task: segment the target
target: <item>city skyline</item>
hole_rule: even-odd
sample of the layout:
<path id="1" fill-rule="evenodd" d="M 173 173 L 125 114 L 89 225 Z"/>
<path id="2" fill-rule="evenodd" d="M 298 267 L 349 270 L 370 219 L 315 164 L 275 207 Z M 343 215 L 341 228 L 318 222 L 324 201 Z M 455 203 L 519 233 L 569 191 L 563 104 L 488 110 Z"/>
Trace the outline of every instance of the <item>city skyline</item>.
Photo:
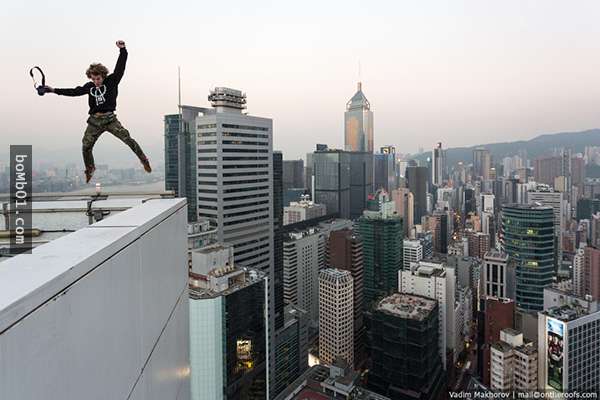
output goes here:
<path id="1" fill-rule="evenodd" d="M 162 115 L 177 111 L 177 65 L 182 67 L 182 99 L 185 104 L 207 106 L 207 92 L 218 85 L 244 90 L 253 101 L 248 113 L 273 118 L 275 126 L 274 148 L 282 150 L 286 159 L 297 159 L 312 149 L 309 143 L 327 143 L 343 150 L 343 110 L 359 80 L 376 116 L 374 149 L 391 143 L 402 153 L 416 153 L 420 146 L 428 150 L 441 139 L 447 148 L 465 145 L 531 138 L 543 133 L 584 130 L 600 126 L 600 119 L 593 106 L 600 98 L 600 79 L 595 72 L 600 61 L 595 40 L 600 30 L 593 18 L 600 10 L 600 5 L 591 2 L 579 3 L 577 8 L 555 2 L 545 2 L 543 12 L 533 3 L 509 2 L 482 5 L 474 2 L 453 3 L 453 7 L 442 2 L 425 5 L 385 3 L 373 8 L 359 1 L 341 8 L 339 3 L 318 4 L 318 14 L 310 4 L 300 7 L 268 2 L 240 3 L 228 10 L 212 4 L 190 5 L 184 16 L 174 12 L 181 4 L 133 3 L 121 6 L 99 41 L 95 30 L 89 29 L 89 19 L 94 20 L 93 8 L 64 2 L 66 13 L 59 17 L 43 4 L 32 5 L 43 12 L 31 15 L 25 6 L 14 3 L 7 6 L 8 22 L 1 27 L 3 47 L 12 55 L 2 66 L 8 79 L 2 84 L 11 95 L 0 99 L 5 135 L 9 142 L 35 143 L 40 155 L 78 149 L 85 106 L 84 101 L 35 95 L 27 71 L 33 64 L 43 67 L 50 85 L 62 87 L 85 83 L 84 69 L 91 61 L 101 61 L 111 69 L 117 57 L 111 42 L 119 38 L 125 39 L 131 54 L 117 109 L 130 123 L 132 133 L 148 146 L 150 159 L 162 159 Z M 109 157 L 123 155 L 114 140 L 103 138 L 98 144 L 98 152 Z M 49 16 L 63 28 L 45 32 L 43 42 L 32 26 L 46 24 Z M 222 20 L 240 28 L 232 33 L 221 32 Z M 24 126 L 21 122 L 32 111 L 37 117 Z M 348 31 L 365 33 L 348 40 Z M 289 96 L 289 101 L 273 101 L 281 95 Z M 220 32 L 220 40 L 211 40 L 213 32 Z M 109 2 L 103 8 L 117 7 Z"/>

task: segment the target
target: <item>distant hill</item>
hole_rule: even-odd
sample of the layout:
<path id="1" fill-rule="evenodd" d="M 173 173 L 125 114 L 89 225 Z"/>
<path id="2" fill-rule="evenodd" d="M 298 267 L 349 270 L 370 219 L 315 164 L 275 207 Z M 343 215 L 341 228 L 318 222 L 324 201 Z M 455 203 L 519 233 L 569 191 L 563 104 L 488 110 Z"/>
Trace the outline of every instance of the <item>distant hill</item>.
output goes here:
<path id="1" fill-rule="evenodd" d="M 449 166 L 456 165 L 460 160 L 468 164 L 472 163 L 472 153 L 475 148 L 480 147 L 488 149 L 491 153 L 495 164 L 501 162 L 502 158 L 516 154 L 521 150 L 526 150 L 529 159 L 533 159 L 539 156 L 551 153 L 553 149 L 562 147 L 572 149 L 573 153 L 582 152 L 586 146 L 600 146 L 600 129 L 593 129 L 589 130 L 576 132 L 567 132 L 541 135 L 527 141 L 519 141 L 499 143 L 484 144 L 467 147 L 451 148 L 447 149 L 447 162 Z M 431 157 L 431 152 L 424 152 L 413 158 L 420 161 L 425 161 L 427 157 Z"/>

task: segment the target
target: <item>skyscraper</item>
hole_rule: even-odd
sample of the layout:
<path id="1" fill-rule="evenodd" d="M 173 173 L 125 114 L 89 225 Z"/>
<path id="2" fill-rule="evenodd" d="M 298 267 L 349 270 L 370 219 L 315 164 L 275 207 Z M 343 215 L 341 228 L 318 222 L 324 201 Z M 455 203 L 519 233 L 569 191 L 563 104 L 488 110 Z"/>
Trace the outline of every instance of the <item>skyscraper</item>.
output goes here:
<path id="1" fill-rule="evenodd" d="M 515 294 L 515 277 L 514 264 L 510 262 L 507 254 L 494 250 L 489 250 L 483 257 L 483 270 L 481 275 L 484 296 L 488 296 L 502 298 L 508 298 L 514 300 Z"/>
<path id="2" fill-rule="evenodd" d="M 542 312 L 538 313 L 538 339 L 539 371 L 539 389 L 548 389 L 562 393 L 583 392 L 596 392 L 600 386 L 600 362 L 598 356 L 600 352 L 600 343 L 597 339 L 600 335 L 600 311 L 592 310 L 582 306 L 578 301 L 573 303 L 551 308 Z"/>
<path id="3" fill-rule="evenodd" d="M 370 104 L 366 98 L 362 91 L 362 85 L 360 81 L 357 86 L 357 91 L 347 104 L 344 118 L 345 120 L 345 151 L 366 152 L 373 153 L 373 113 L 370 109 Z"/>
<path id="4" fill-rule="evenodd" d="M 274 239 L 273 253 L 274 267 L 273 286 L 275 290 L 275 330 L 279 329 L 283 326 L 284 320 L 283 283 L 283 195 L 283 154 L 279 151 L 273 151 L 273 217 Z"/>
<path id="5" fill-rule="evenodd" d="M 374 159 L 374 189 L 377 190 L 382 188 L 389 192 L 390 192 L 396 188 L 395 163 L 395 154 L 391 153 L 385 153 L 381 152 L 373 155 Z"/>
<path id="6" fill-rule="evenodd" d="M 473 176 L 474 180 L 480 179 L 485 180 L 490 179 L 491 157 L 489 150 L 482 148 L 477 148 L 473 150 Z"/>
<path id="7" fill-rule="evenodd" d="M 363 282 L 364 278 L 363 249 L 362 241 L 350 228 L 331 232 L 328 242 L 327 251 L 327 265 L 332 268 L 350 271 L 353 279 L 354 319 L 354 354 L 355 366 L 359 367 L 366 358 L 365 351 L 365 328 L 363 318 Z"/>
<path id="8" fill-rule="evenodd" d="M 234 245 L 236 264 L 260 269 L 269 273 L 273 265 L 273 221 L 274 217 L 273 182 L 272 120 L 243 114 L 247 97 L 239 90 L 218 87 L 211 91 L 209 99 L 215 109 L 196 118 L 198 133 L 198 215 L 211 220 L 211 224 L 218 228 L 218 241 Z"/>
<path id="9" fill-rule="evenodd" d="M 437 347 L 438 339 L 438 303 L 434 300 L 420 296 L 396 293 L 379 301 L 367 315 L 370 321 L 369 337 L 372 366 L 369 371 L 368 382 L 369 388 L 378 393 L 394 399 L 438 399 L 444 387 L 444 380 L 442 365 Z"/>
<path id="10" fill-rule="evenodd" d="M 555 256 L 554 223 L 553 208 L 546 206 L 523 204 L 512 204 L 503 206 L 502 213 L 502 245 L 505 251 L 509 256 L 517 261 L 516 272 L 516 304 L 519 309 L 538 311 L 543 310 L 543 289 L 551 284 L 555 273 L 556 263 Z"/>
<path id="11" fill-rule="evenodd" d="M 367 196 L 372 193 L 373 181 L 373 155 L 365 152 L 351 152 L 333 149 L 329 149 L 325 146 L 318 146 L 317 150 L 311 154 L 312 167 L 311 169 L 314 176 L 313 199 L 316 203 L 325 205 L 328 213 L 332 214 L 337 213 L 342 218 L 358 218 L 366 207 Z"/>
<path id="12" fill-rule="evenodd" d="M 378 211 L 364 211 L 358 222 L 358 232 L 363 241 L 364 269 L 364 305 L 367 309 L 374 300 L 396 291 L 398 279 L 397 273 L 402 267 L 403 260 L 402 253 L 402 243 L 403 237 L 402 220 L 397 214 L 387 213 L 386 209 L 396 210 L 393 202 L 382 199 L 381 202 L 383 209 Z M 385 196 L 380 191 L 379 196 Z"/>
<path id="13" fill-rule="evenodd" d="M 229 400 L 265 399 L 268 391 L 267 378 L 268 360 L 267 349 L 268 328 L 267 305 L 268 291 L 267 275 L 257 270 L 241 269 L 234 264 L 234 249 L 227 245 L 215 244 L 192 252 L 192 267 L 190 271 L 189 301 L 190 315 L 190 337 L 191 387 L 193 400 L 213 399 L 217 398 Z"/>
<path id="14" fill-rule="evenodd" d="M 197 196 L 197 152 L 196 118 L 201 114 L 212 114 L 215 110 L 199 107 L 180 105 L 178 114 L 165 115 L 164 135 L 165 139 L 165 189 L 174 191 L 177 197 L 186 197 L 188 204 L 188 222 L 198 222 Z"/>
<path id="15" fill-rule="evenodd" d="M 328 213 L 335 213 L 339 214 L 340 218 L 350 218 L 350 156 L 348 152 L 326 149 L 324 150 L 318 150 L 311 154 L 312 164 L 309 164 L 312 170 L 314 176 L 313 189 L 313 201 L 319 204 L 324 204 Z"/>
<path id="16" fill-rule="evenodd" d="M 283 160 L 283 188 L 284 190 L 292 188 L 304 188 L 304 162 L 301 158 L 297 160 Z"/>
<path id="17" fill-rule="evenodd" d="M 209 219 L 216 229 L 219 242 L 234 245 L 234 260 L 237 266 L 259 269 L 267 274 L 269 286 L 270 343 L 275 343 L 275 313 L 276 293 L 281 292 L 275 288 L 274 251 L 274 224 L 272 126 L 272 120 L 241 113 L 246 107 L 246 95 L 238 90 L 221 87 L 212 89 L 208 98 L 213 108 L 212 110 L 201 109 L 203 114 L 196 117 L 194 122 L 197 134 L 197 216 Z M 274 352 L 269 353 L 269 365 L 274 368 Z"/>
<path id="18" fill-rule="evenodd" d="M 432 184 L 435 186 L 441 186 L 444 180 L 446 172 L 446 154 L 445 150 L 443 150 L 441 141 L 440 143 L 439 141 L 432 151 L 432 171 L 431 169 L 432 177 Z"/>
<path id="19" fill-rule="evenodd" d="M 600 301 L 600 249 L 588 246 L 584 250 L 584 261 L 581 287 L 583 296 L 590 296 L 591 299 L 595 301 Z"/>
<path id="20" fill-rule="evenodd" d="M 426 167 L 410 166 L 407 169 L 408 188 L 413 195 L 414 205 L 414 224 L 421 224 L 421 218 L 427 214 L 427 211 L 428 171 Z"/>
<path id="21" fill-rule="evenodd" d="M 332 268 L 328 268 L 321 271 L 318 278 L 319 284 L 319 356 L 322 363 L 332 364 L 337 357 L 343 358 L 350 366 L 354 366 L 354 330 L 353 326 L 354 322 L 353 310 L 354 306 L 353 293 L 353 279 L 350 271 L 341 270 Z"/>
<path id="22" fill-rule="evenodd" d="M 289 233 L 284 239 L 283 248 L 284 283 L 284 300 L 286 304 L 293 305 L 307 312 L 310 326 L 316 330 L 318 322 L 318 303 L 319 299 L 318 286 L 318 273 L 324 267 L 325 255 L 325 236 L 319 229 L 312 227 L 307 229 Z"/>

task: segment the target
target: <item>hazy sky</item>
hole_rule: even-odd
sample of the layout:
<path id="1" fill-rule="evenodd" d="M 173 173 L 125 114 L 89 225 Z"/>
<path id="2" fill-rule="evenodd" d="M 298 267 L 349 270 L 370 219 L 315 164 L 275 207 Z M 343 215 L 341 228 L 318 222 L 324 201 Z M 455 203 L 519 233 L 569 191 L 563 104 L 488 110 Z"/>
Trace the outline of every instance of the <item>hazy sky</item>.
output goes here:
<path id="1" fill-rule="evenodd" d="M 375 121 L 375 145 L 395 144 L 400 152 L 414 152 L 442 140 L 445 147 L 530 138 L 538 134 L 600 127 L 600 2 L 596 1 L 349 1 L 155 1 L 15 1 L 3 2 L 0 17 L 1 72 L 0 133 L 3 145 L 34 143 L 38 159 L 64 150 L 65 159 L 79 160 L 80 142 L 85 126 L 87 99 L 36 95 L 27 71 L 35 63 L 44 68 L 51 86 L 67 87 L 85 83 L 84 71 L 90 62 L 101 61 L 112 70 L 118 54 L 114 41 L 123 38 L 129 50 L 128 66 L 119 91 L 118 116 L 154 160 L 162 159 L 163 114 L 177 112 L 177 65 L 182 65 L 183 103 L 206 107 L 209 88 L 216 86 L 239 88 L 247 93 L 249 114 L 274 118 L 274 144 L 288 159 L 303 156 L 318 142 L 343 147 L 343 114 L 347 100 L 355 93 L 359 60 L 364 92 L 371 103 Z M 128 150 L 107 133 L 97 144 L 99 154 L 135 160 Z"/>

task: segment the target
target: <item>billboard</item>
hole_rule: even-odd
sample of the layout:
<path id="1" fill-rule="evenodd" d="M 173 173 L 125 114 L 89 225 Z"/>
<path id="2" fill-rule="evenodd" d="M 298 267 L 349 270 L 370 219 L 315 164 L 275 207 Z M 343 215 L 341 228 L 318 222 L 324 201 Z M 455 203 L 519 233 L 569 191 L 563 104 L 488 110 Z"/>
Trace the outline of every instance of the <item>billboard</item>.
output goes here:
<path id="1" fill-rule="evenodd" d="M 564 324 L 560 321 L 552 319 L 547 319 L 547 384 L 551 387 L 559 391 L 563 390 L 564 338 Z"/>

